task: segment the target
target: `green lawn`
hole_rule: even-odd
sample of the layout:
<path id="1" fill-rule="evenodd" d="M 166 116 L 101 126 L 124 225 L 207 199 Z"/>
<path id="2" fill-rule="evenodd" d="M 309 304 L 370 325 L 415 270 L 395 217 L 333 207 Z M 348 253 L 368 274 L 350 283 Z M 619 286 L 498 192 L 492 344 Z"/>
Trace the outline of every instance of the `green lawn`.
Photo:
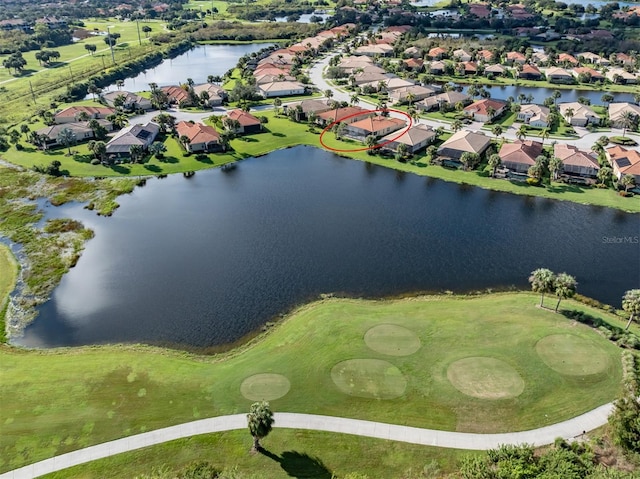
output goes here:
<path id="1" fill-rule="evenodd" d="M 330 479 L 332 473 L 339 479 L 350 473 L 358 472 L 372 478 L 390 478 L 420 477 L 408 474 L 421 472 L 426 465 L 435 462 L 441 473 L 455 472 L 459 457 L 476 453 L 465 451 L 429 447 L 346 435 L 300 430 L 275 429 L 269 437 L 261 442 L 271 455 L 249 454 L 251 439 L 246 431 L 236 431 L 212 435 L 202 435 L 112 457 L 44 476 L 48 479 L 77 478 L 95 478 L 130 479 L 138 475 L 148 474 L 153 470 L 177 470 L 193 462 L 206 461 L 220 468 L 237 467 L 239 472 L 250 474 L 256 479 L 314 478 Z"/>
<path id="2" fill-rule="evenodd" d="M 62 169 L 75 176 L 142 176 L 193 171 L 214 167 L 249 157 L 265 154 L 277 149 L 300 145 L 320 146 L 319 138 L 321 129 L 316 127 L 316 133 L 309 133 L 308 125 L 294 122 L 284 117 L 277 117 L 273 111 L 264 111 L 258 115 L 267 117 L 268 122 L 263 133 L 240 137 L 231 141 L 233 152 L 209 154 L 206 159 L 197 159 L 195 155 L 187 156 L 170 138 L 166 143 L 169 149 L 165 159 L 152 158 L 143 164 L 125 164 L 108 167 L 90 164 L 91 157 L 85 145 L 78 145 L 71 148 L 78 154 L 66 156 L 66 148 L 43 153 L 26 144 L 24 151 L 19 151 L 12 147 L 0 156 L 8 161 L 26 167 L 35 165 L 48 164 L 55 159 L 62 163 Z M 414 157 L 414 164 L 400 162 L 362 152 L 340 153 L 350 158 L 361 160 L 403 171 L 460 183 L 465 183 L 499 191 L 605 206 L 640 213 L 640 201 L 636 198 L 623 198 L 611 190 L 560 184 L 538 187 L 523 183 L 492 179 L 485 171 L 463 171 L 428 165 L 424 152 Z M 328 133 L 322 138 L 328 146 L 341 149 L 352 148 L 362 148 L 362 144 L 351 141 L 337 141 L 333 133 Z"/>
<path id="3" fill-rule="evenodd" d="M 0 244 L 0 341 L 4 341 L 5 336 L 4 317 L 8 296 L 15 287 L 18 271 L 18 265 L 13 255 L 7 246 Z"/>
<path id="4" fill-rule="evenodd" d="M 570 418 L 613 399 L 619 389 L 621 376 L 620 349 L 586 326 L 572 324 L 561 315 L 537 307 L 539 296 L 528 293 L 509 293 L 466 298 L 444 296 L 391 301 L 373 301 L 330 299 L 304 306 L 257 341 L 223 356 L 203 357 L 140 346 L 111 346 L 41 351 L 24 351 L 7 347 L 0 348 L 3 377 L 0 391 L 2 435 L 0 439 L 0 472 L 103 441 L 205 417 L 246 412 L 251 402 L 240 393 L 243 381 L 257 374 L 267 373 L 285 376 L 291 387 L 283 397 L 265 397 L 259 388 L 251 393 L 270 399 L 274 410 L 315 413 L 442 429 L 472 432 L 496 432 L 534 428 Z M 525 387 L 513 398 L 513 387 L 503 399 L 485 399 L 458 391 L 451 381 L 449 368 L 454 362 L 471 357 L 492 358 L 519 377 Z M 599 362 L 584 361 L 580 374 L 556 372 L 558 357 L 541 357 L 535 347 L 540 339 L 552 336 L 571 339 L 566 360 L 579 356 L 581 349 L 600 358 Z M 587 311 L 591 314 L 623 325 L 622 320 L 569 300 L 563 306 Z M 481 390 L 496 395 L 503 388 L 499 379 L 494 383 L 484 381 Z M 390 325 L 405 332 L 405 336 L 383 336 Z M 354 387 L 343 389 L 352 380 Z"/>

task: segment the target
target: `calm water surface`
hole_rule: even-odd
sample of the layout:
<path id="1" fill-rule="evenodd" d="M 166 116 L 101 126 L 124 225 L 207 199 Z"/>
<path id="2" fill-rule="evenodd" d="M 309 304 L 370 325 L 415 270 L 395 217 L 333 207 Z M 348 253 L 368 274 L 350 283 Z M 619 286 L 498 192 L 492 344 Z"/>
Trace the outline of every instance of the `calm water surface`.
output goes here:
<path id="1" fill-rule="evenodd" d="M 120 200 L 121 207 L 112 218 L 101 218 L 77 205 L 48 209 L 50 214 L 75 216 L 96 231 L 76 267 L 67 274 L 19 343 L 29 346 L 46 347 L 134 341 L 163 344 L 207 346 L 233 341 L 294 306 L 329 292 L 371 297 L 430 290 L 462 291 L 493 287 L 526 287 L 528 274 L 539 266 L 576 275 L 581 293 L 618 305 L 624 290 L 640 286 L 640 245 L 610 241 L 640 235 L 640 216 L 608 209 L 499 193 L 401 173 L 336 156 L 319 149 L 300 147 L 241 162 L 236 170 L 227 173 L 217 170 L 199 172 L 189 180 L 177 174 L 163 180 L 154 179 Z"/>
<path id="2" fill-rule="evenodd" d="M 244 44 L 224 45 L 220 44 L 208 45 L 199 45 L 185 53 L 174 58 L 166 60 L 156 67 L 145 71 L 135 77 L 126 79 L 123 89 L 127 91 L 138 91 L 149 90 L 149 83 L 157 83 L 159 87 L 185 83 L 188 77 L 193 79 L 196 84 L 206 82 L 209 75 L 222 75 L 237 64 L 239 58 L 246 54 L 256 52 L 271 45 L 267 43 L 256 43 L 254 44 Z M 107 88 L 113 90 L 117 89 L 115 84 Z"/>

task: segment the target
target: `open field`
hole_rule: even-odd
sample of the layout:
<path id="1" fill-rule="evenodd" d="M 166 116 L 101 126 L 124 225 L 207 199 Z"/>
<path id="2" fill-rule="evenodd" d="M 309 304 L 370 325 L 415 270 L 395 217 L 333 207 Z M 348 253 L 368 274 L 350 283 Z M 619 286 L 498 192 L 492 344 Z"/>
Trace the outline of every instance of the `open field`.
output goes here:
<path id="1" fill-rule="evenodd" d="M 237 138 L 231 141 L 233 151 L 207 155 L 206 159 L 198 160 L 195 155 L 186 156 L 176 141 L 170 138 L 165 142 L 169 150 L 163 160 L 153 158 L 142 164 L 123 164 L 110 167 L 90 164 L 91 158 L 85 144 L 75 146 L 71 149 L 78 152 L 73 156 L 66 156 L 66 148 L 47 152 L 36 151 L 29 144 L 22 153 L 12 147 L 0 156 L 8 161 L 29 168 L 35 165 L 48 164 L 55 159 L 62 163 L 61 169 L 75 176 L 143 176 L 201 170 L 250 157 L 263 155 L 277 149 L 300 145 L 321 147 L 319 139 L 321 128 L 316 128 L 316 133 L 309 133 L 307 124 L 293 122 L 286 117 L 277 117 L 272 110 L 256 113 L 269 119 L 264 132 Z M 424 152 L 415 156 L 412 163 L 405 163 L 361 152 L 340 153 L 344 156 L 399 170 L 459 183 L 464 183 L 494 190 L 616 208 L 632 212 L 640 212 L 640 202 L 635 198 L 623 198 L 610 189 L 599 189 L 559 183 L 538 187 L 519 182 L 492 179 L 487 171 L 463 171 L 429 165 Z M 350 140 L 336 140 L 334 133 L 326 133 L 322 139 L 328 147 L 343 149 L 364 147 L 361 143 Z"/>
<path id="2" fill-rule="evenodd" d="M 430 297 L 391 301 L 370 301 L 330 299 L 302 307 L 273 330 L 248 345 L 219 356 L 203 357 L 139 346 L 111 346 L 29 352 L 4 346 L 0 351 L 4 379 L 0 388 L 2 435 L 0 439 L 0 472 L 11 469 L 51 456 L 111 439 L 205 417 L 244 412 L 258 396 L 271 400 L 274 410 L 323 414 L 440 429 L 473 432 L 494 432 L 524 430 L 568 419 L 614 399 L 621 383 L 620 349 L 593 331 L 537 306 L 538 296 L 526 292 L 472 297 Z M 472 357 L 489 358 L 478 365 L 487 378 L 477 383 L 483 398 L 455 386 L 460 370 L 454 363 Z M 599 354 L 597 368 L 585 360 L 584 369 L 561 370 L 562 361 L 584 349 Z M 562 304 L 622 325 L 621 320 L 576 302 L 568 301 Z M 552 353 L 541 357 L 536 344 L 550 335 L 566 341 L 551 341 Z M 391 350 L 380 349 L 385 337 Z"/>
<path id="3" fill-rule="evenodd" d="M 247 432 L 241 431 L 198 436 L 112 457 L 44 476 L 47 479 L 78 478 L 97 478 L 128 479 L 155 470 L 178 469 L 192 462 L 206 461 L 220 468 L 237 466 L 239 472 L 254 474 L 255 479 L 282 479 L 294 477 L 301 478 L 330 479 L 334 473 L 338 479 L 350 473 L 358 472 L 372 478 L 400 479 L 409 476 L 409 470 L 416 474 L 422 471 L 426 465 L 436 462 L 441 473 L 453 472 L 460 457 L 480 453 L 414 445 L 347 435 L 299 430 L 276 429 L 263 443 L 270 455 L 249 454 L 251 439 Z"/>

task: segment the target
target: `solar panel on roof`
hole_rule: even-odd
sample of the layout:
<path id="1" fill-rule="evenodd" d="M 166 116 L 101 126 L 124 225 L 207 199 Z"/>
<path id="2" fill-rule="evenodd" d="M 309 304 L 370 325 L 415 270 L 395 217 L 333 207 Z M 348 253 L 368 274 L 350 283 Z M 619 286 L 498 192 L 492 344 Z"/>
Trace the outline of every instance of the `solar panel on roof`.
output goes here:
<path id="1" fill-rule="evenodd" d="M 631 165 L 631 163 L 628 158 L 622 158 L 615 160 L 619 168 L 623 168 L 627 167 Z"/>

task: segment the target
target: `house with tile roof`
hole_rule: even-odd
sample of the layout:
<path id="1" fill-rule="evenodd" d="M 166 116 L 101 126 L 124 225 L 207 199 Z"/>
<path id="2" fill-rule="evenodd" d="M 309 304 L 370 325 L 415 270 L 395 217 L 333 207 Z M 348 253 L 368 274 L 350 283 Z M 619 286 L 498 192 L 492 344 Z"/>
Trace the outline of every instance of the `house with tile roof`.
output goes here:
<path id="1" fill-rule="evenodd" d="M 187 137 L 190 141 L 185 145 L 185 149 L 189 152 L 211 152 L 223 150 L 220 139 L 220 134 L 216 131 L 214 127 L 199 123 L 184 121 L 180 121 L 176 126 L 176 132 L 180 138 Z"/>
<path id="2" fill-rule="evenodd" d="M 475 132 L 468 130 L 461 130 L 455 133 L 438 148 L 437 152 L 438 156 L 455 161 L 459 161 L 463 153 L 467 152 L 482 155 L 487 149 L 491 143 L 491 139 L 483 133 L 479 132 Z"/>
<path id="3" fill-rule="evenodd" d="M 537 128 L 547 128 L 549 123 L 548 118 L 551 110 L 547 107 L 534 104 L 524 104 L 520 106 L 520 110 L 517 115 L 517 120 Z"/>
<path id="4" fill-rule="evenodd" d="M 54 114 L 54 119 L 55 123 L 60 124 L 78 122 L 80 118 L 86 114 L 89 119 L 106 119 L 106 117 L 116 113 L 116 109 L 105 107 L 81 106 L 70 106 Z"/>
<path id="5" fill-rule="evenodd" d="M 389 99 L 392 104 L 414 103 L 435 94 L 436 90 L 434 88 L 417 85 L 411 85 L 393 89 L 389 93 Z"/>
<path id="6" fill-rule="evenodd" d="M 207 103 L 209 107 L 217 106 L 221 105 L 228 97 L 228 93 L 223 88 L 218 85 L 211 83 L 203 83 L 193 87 L 195 93 L 200 97 L 204 91 L 208 94 L 208 98 Z"/>
<path id="7" fill-rule="evenodd" d="M 396 118 L 380 116 L 372 116 L 367 118 L 356 121 L 349 124 L 347 130 L 347 135 L 360 140 L 365 140 L 368 136 L 372 135 L 378 138 L 400 130 L 407 126 L 404 120 Z"/>
<path id="8" fill-rule="evenodd" d="M 562 160 L 563 165 L 562 169 L 562 173 L 567 179 L 571 180 L 577 177 L 585 180 L 589 183 L 594 183 L 600 168 L 597 154 L 592 151 L 587 152 L 583 151 L 572 145 L 557 142 L 554 146 L 554 156 Z"/>
<path id="9" fill-rule="evenodd" d="M 501 115 L 507 106 L 506 102 L 489 98 L 476 101 L 470 105 L 466 106 L 463 111 L 465 115 L 477 121 L 487 122 Z"/>
<path id="10" fill-rule="evenodd" d="M 558 109 L 565 120 L 570 124 L 574 126 L 585 126 L 588 124 L 599 124 L 601 120 L 599 115 L 595 113 L 591 107 L 587 105 L 583 105 L 577 102 L 569 102 L 567 103 L 562 103 L 558 104 Z"/>
<path id="11" fill-rule="evenodd" d="M 127 158 L 131 156 L 130 151 L 132 145 L 140 146 L 143 150 L 147 150 L 148 148 L 155 139 L 159 132 L 159 125 L 153 122 L 149 122 L 145 124 L 138 124 L 132 125 L 123 129 L 114 136 L 106 145 L 106 152 L 110 157 L 123 158 Z"/>
<path id="12" fill-rule="evenodd" d="M 640 185 L 640 154 L 637 150 L 627 149 L 617 145 L 605 150 L 606 157 L 613 170 L 614 174 L 619 180 L 626 175 L 631 175 L 634 177 L 636 185 Z"/>
<path id="13" fill-rule="evenodd" d="M 124 111 L 147 110 L 151 110 L 153 107 L 150 100 L 134 93 L 126 91 L 118 91 L 105 92 L 100 95 L 106 105 L 116 108 L 114 103 L 118 97 L 122 96 L 124 101 L 122 107 Z"/>
<path id="14" fill-rule="evenodd" d="M 504 143 L 497 154 L 501 157 L 502 167 L 508 169 L 509 171 L 521 174 L 527 174 L 529 168 L 535 164 L 535 160 L 542 152 L 543 146 L 541 142 L 529 140 L 517 140 L 512 143 Z"/>
<path id="15" fill-rule="evenodd" d="M 333 109 L 320 113 L 316 115 L 316 122 L 321 125 L 324 126 L 328 125 L 336 121 L 348 124 L 376 115 L 374 111 L 355 106 L 348 107 L 345 107 Z"/>
<path id="16" fill-rule="evenodd" d="M 435 110 L 444 107 L 454 106 L 460 102 L 464 105 L 471 103 L 471 99 L 470 96 L 460 92 L 454 91 L 449 91 L 428 97 L 416 103 L 416 108 L 425 111 Z"/>
<path id="17" fill-rule="evenodd" d="M 94 130 L 89 126 L 89 122 L 69 122 L 71 123 L 56 124 L 39 129 L 35 132 L 41 137 L 46 137 L 46 138 L 43 148 L 46 149 L 54 147 L 61 146 L 58 142 L 58 136 L 63 129 L 68 129 L 72 131 L 75 137 L 75 141 L 76 143 L 90 140 L 95 138 Z M 113 131 L 113 124 L 109 121 L 100 119 L 96 121 L 108 132 Z"/>
<path id="18" fill-rule="evenodd" d="M 306 91 L 306 87 L 302 83 L 295 81 L 275 81 L 277 82 L 265 83 L 257 85 L 257 90 L 259 94 L 263 96 L 263 98 L 269 98 L 290 96 L 303 95 Z"/>
<path id="19" fill-rule="evenodd" d="M 436 139 L 437 136 L 434 130 L 428 126 L 423 124 L 415 124 L 400 136 L 398 137 L 399 132 L 394 132 L 382 137 L 379 141 L 381 148 L 395 152 L 400 144 L 406 145 L 407 150 L 410 154 L 414 154 L 425 148 Z"/>
<path id="20" fill-rule="evenodd" d="M 238 122 L 237 126 L 234 130 L 235 133 L 241 133 L 245 134 L 258 133 L 262 131 L 262 125 L 259 119 L 249 113 L 239 109 L 232 110 L 228 110 L 226 115 L 223 119 L 224 124 L 224 118 L 237 121 Z"/>
<path id="21" fill-rule="evenodd" d="M 538 67 L 534 65 L 528 64 L 523 65 L 521 70 L 519 70 L 517 74 L 518 78 L 530 80 L 539 80 L 542 78 L 542 74 Z"/>
<path id="22" fill-rule="evenodd" d="M 625 115 L 637 116 L 640 120 L 640 106 L 630 103 L 623 102 L 621 103 L 610 103 L 608 107 L 609 120 L 612 127 L 619 128 L 624 128 L 624 119 Z"/>
<path id="23" fill-rule="evenodd" d="M 575 79 L 571 72 L 563 68 L 557 67 L 551 67 L 546 69 L 545 73 L 547 80 L 551 83 L 559 83 L 568 84 L 575 83 Z"/>

